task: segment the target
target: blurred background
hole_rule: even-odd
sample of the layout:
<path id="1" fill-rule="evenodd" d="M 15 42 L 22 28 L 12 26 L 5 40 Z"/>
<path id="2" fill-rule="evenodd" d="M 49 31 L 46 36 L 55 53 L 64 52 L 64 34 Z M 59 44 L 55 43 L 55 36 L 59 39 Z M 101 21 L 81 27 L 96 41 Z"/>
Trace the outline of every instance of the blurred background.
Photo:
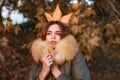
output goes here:
<path id="1" fill-rule="evenodd" d="M 68 23 L 69 32 L 74 35 L 78 43 L 79 47 L 79 49 L 82 53 L 83 54 L 89 68 L 91 76 L 91 80 L 120 80 L 120 75 L 119 77 L 120 71 L 120 0 L 0 0 L 0 80 L 27 80 L 30 67 L 33 60 L 31 54 L 30 50 L 31 42 L 35 39 L 41 36 L 40 34 L 41 30 L 47 22 L 46 18 L 44 14 L 46 12 L 47 12 L 52 15 L 54 11 L 57 4 L 59 4 L 63 16 L 72 12 L 73 14 L 71 17 L 69 24 Z"/>

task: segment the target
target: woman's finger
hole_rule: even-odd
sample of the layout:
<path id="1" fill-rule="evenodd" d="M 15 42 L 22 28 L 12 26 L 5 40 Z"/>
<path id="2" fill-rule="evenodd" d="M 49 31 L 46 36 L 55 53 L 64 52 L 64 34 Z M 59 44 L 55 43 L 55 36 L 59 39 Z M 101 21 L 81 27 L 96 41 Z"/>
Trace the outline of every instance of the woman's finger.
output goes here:
<path id="1" fill-rule="evenodd" d="M 52 58 L 48 58 L 47 60 L 46 58 L 46 63 L 49 65 L 53 64 L 53 59 Z"/>
<path id="2" fill-rule="evenodd" d="M 48 57 L 49 59 L 50 54 L 49 53 L 47 54 L 41 59 L 42 61 L 46 59 Z"/>
<path id="3" fill-rule="evenodd" d="M 42 59 L 42 62 L 49 66 L 53 64 L 53 59 L 51 55 L 50 54 L 46 54 Z"/>

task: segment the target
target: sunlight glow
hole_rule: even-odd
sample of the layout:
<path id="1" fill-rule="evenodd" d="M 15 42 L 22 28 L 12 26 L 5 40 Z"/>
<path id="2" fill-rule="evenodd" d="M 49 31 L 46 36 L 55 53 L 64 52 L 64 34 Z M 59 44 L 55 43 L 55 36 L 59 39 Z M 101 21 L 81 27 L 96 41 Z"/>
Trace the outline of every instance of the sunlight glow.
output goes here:
<path id="1" fill-rule="evenodd" d="M 78 0 L 71 0 L 70 3 L 70 4 L 74 4 L 78 2 Z M 89 5 L 93 4 L 93 1 L 88 0 L 84 0 L 87 1 Z"/>
<path id="2" fill-rule="evenodd" d="M 93 4 L 94 2 L 89 0 L 85 0 L 87 1 L 89 5 Z"/>
<path id="3" fill-rule="evenodd" d="M 70 4 L 74 4 L 78 2 L 78 0 L 71 0 L 70 3 Z"/>

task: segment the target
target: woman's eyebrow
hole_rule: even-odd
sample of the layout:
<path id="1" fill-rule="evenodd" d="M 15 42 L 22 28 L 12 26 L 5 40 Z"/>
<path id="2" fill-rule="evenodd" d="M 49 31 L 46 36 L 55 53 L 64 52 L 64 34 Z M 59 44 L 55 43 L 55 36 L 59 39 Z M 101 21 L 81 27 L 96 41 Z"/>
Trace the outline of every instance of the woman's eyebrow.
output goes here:
<path id="1" fill-rule="evenodd" d="M 46 31 L 49 32 L 53 32 L 51 31 Z"/>
<path id="2" fill-rule="evenodd" d="M 58 32 L 62 32 L 60 31 L 55 31 Z"/>

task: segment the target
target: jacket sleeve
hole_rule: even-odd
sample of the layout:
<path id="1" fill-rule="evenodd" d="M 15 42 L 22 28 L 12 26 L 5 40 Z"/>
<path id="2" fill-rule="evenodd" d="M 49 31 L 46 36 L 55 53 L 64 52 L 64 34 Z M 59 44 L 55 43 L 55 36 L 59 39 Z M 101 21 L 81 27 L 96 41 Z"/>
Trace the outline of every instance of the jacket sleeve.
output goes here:
<path id="1" fill-rule="evenodd" d="M 90 80 L 90 76 L 88 68 L 86 63 L 85 62 L 85 61 L 82 54 L 80 53 L 79 52 L 72 62 L 71 69 L 71 76 L 65 75 L 66 74 L 62 74 L 56 79 L 59 80 Z"/>
<path id="2" fill-rule="evenodd" d="M 37 65 L 33 62 L 31 66 L 28 78 L 28 80 L 39 80 L 39 76 L 38 78 L 39 74 L 39 70 L 40 71 L 38 67 L 38 65 Z"/>
<path id="3" fill-rule="evenodd" d="M 72 80 L 90 80 L 90 74 L 86 63 L 84 59 L 82 54 L 80 53 L 78 53 L 76 57 L 74 59 L 72 63 Z"/>

